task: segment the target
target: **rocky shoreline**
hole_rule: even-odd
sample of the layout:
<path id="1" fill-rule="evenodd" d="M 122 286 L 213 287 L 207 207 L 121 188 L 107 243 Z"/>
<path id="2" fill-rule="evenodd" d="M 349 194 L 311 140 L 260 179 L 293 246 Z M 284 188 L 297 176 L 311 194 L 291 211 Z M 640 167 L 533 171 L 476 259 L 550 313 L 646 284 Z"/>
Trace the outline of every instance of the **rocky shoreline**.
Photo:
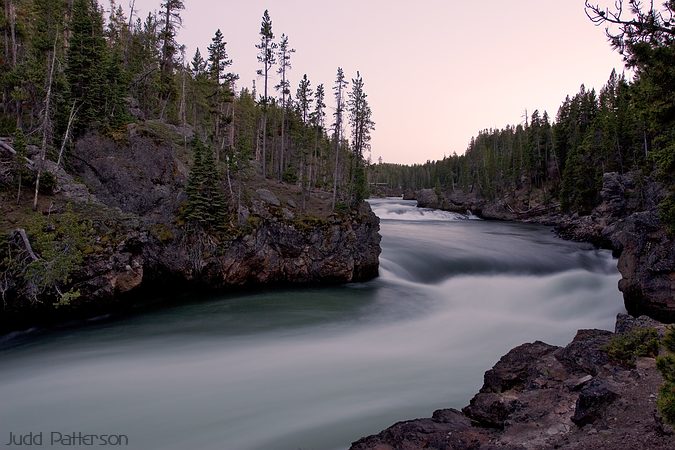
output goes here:
<path id="1" fill-rule="evenodd" d="M 0 333 L 82 319 L 136 307 L 161 294 L 198 290 L 218 291 L 286 285 L 344 283 L 371 279 L 378 275 L 380 247 L 379 220 L 365 202 L 355 209 L 338 213 L 329 212 L 324 205 L 330 205 L 330 194 L 315 191 L 306 211 L 300 207 L 300 188 L 266 180 L 256 180 L 256 191 L 241 184 L 239 195 L 242 199 L 229 227 L 215 235 L 190 229 L 176 220 L 184 195 L 187 169 L 177 154 L 179 148 L 168 140 L 130 126 L 128 135 L 121 143 L 92 134 L 78 141 L 73 157 L 73 169 L 76 179 L 57 167 L 52 168 L 58 180 L 59 192 L 51 198 L 50 214 L 60 214 L 69 203 L 77 215 L 90 223 L 92 232 L 88 239 L 83 262 L 70 276 L 69 283 L 61 288 L 79 292 L 78 296 L 64 305 L 55 304 L 56 299 L 44 298 L 38 301 L 31 297 L 31 287 L 18 278 L 10 279 L 3 289 L 3 305 L 0 314 Z M 26 253 L 25 232 L 21 233 L 22 221 L 17 221 L 16 230 L 10 234 L 10 245 L 14 254 Z"/>
<path id="2" fill-rule="evenodd" d="M 443 450 L 493 449 L 526 450 L 558 448 L 563 449 L 675 449 L 675 435 L 671 426 L 664 423 L 657 410 L 656 399 L 662 377 L 656 368 L 655 357 L 640 357 L 631 362 L 614 360 L 608 355 L 607 346 L 615 336 L 625 336 L 638 329 L 653 328 L 662 336 L 666 326 L 646 317 L 634 318 L 624 314 L 618 314 L 615 333 L 601 330 L 580 330 L 571 343 L 564 347 L 552 346 L 539 341 L 518 346 L 510 351 L 491 369 L 485 373 L 483 386 L 462 411 L 451 409 L 436 410 L 431 417 L 400 422 L 373 436 L 352 443 L 351 450 L 394 450 L 434 449 Z"/>
<path id="3" fill-rule="evenodd" d="M 485 374 L 483 387 L 462 410 L 446 409 L 435 411 L 431 418 L 411 420 L 397 423 L 378 434 L 360 439 L 352 444 L 351 450 L 410 450 L 428 448 L 441 450 L 488 449 L 530 450 L 555 448 L 568 449 L 675 449 L 675 436 L 672 427 L 664 423 L 657 410 L 656 399 L 663 380 L 653 357 L 637 358 L 634 364 L 614 360 L 608 355 L 607 346 L 615 336 L 624 336 L 638 329 L 655 328 L 662 337 L 666 327 L 659 321 L 675 323 L 675 244 L 659 218 L 657 206 L 664 193 L 663 186 L 637 174 L 606 173 L 603 178 L 602 203 L 587 216 L 565 215 L 560 212 L 560 205 L 516 193 L 506 198 L 488 201 L 472 194 L 425 189 L 414 193 L 419 206 L 461 213 L 471 212 L 485 219 L 521 221 L 552 225 L 561 237 L 582 241 L 614 250 L 622 277 L 619 283 L 629 315 L 618 314 L 615 333 L 601 330 L 579 330 L 573 341 L 565 347 L 552 346 L 539 341 L 515 347 Z"/>
<path id="4" fill-rule="evenodd" d="M 486 200 L 475 195 L 458 191 L 438 192 L 429 188 L 416 192 L 418 206 L 462 213 L 468 210 L 484 219 L 507 220 L 538 223 L 554 226 L 557 233 L 563 238 L 588 242 L 600 247 L 611 249 L 618 258 L 618 268 L 622 276 L 619 285 L 627 311 L 634 316 L 647 315 L 657 320 L 668 323 L 675 322 L 675 238 L 670 235 L 659 217 L 658 205 L 667 192 L 662 184 L 634 172 L 626 174 L 604 173 L 600 205 L 587 215 L 567 215 L 562 213 L 559 204 L 545 198 L 541 192 L 533 193 L 516 192 L 506 197 L 492 200 Z"/>

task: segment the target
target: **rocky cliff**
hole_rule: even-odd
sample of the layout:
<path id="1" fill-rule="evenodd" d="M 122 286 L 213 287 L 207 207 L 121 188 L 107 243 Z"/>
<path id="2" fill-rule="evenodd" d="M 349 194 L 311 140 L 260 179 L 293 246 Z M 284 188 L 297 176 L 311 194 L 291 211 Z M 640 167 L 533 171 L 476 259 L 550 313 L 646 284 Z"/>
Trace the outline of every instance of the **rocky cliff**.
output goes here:
<path id="1" fill-rule="evenodd" d="M 675 238 L 669 233 L 659 217 L 658 205 L 665 195 L 665 189 L 661 184 L 638 173 L 621 174 L 615 173 L 605 173 L 603 179 L 603 186 L 601 192 L 601 204 L 588 215 L 565 215 L 560 210 L 559 204 L 544 200 L 543 194 L 538 196 L 516 193 L 508 197 L 492 200 L 486 200 L 476 195 L 457 191 L 439 194 L 430 188 L 417 193 L 418 206 L 441 209 L 464 213 L 468 210 L 485 219 L 512 220 L 534 222 L 555 226 L 557 232 L 564 238 L 591 242 L 599 246 L 612 249 L 618 257 L 618 267 L 622 277 L 618 287 L 623 293 L 626 309 L 633 315 L 644 314 L 665 322 L 675 322 Z"/>
<path id="2" fill-rule="evenodd" d="M 559 449 L 644 449 L 654 450 L 675 448 L 675 435 L 671 427 L 663 423 L 656 407 L 656 398 L 662 378 L 655 366 L 655 357 L 638 357 L 630 361 L 613 359 L 608 352 L 608 345 L 615 336 L 626 336 L 638 329 L 652 327 L 662 335 L 665 327 L 646 317 L 635 319 L 626 315 L 618 315 L 616 333 L 598 330 L 580 330 L 571 343 L 562 348 L 539 342 L 524 344 L 513 349 L 485 374 L 482 388 L 462 411 L 447 409 L 435 411 L 431 418 L 400 422 L 381 432 L 353 443 L 350 450 L 405 450 L 428 449 L 449 450 L 508 449 L 512 450 Z"/>
<path id="3" fill-rule="evenodd" d="M 350 212 L 331 213 L 329 193 L 315 192 L 301 209 L 300 188 L 247 175 L 250 179 L 235 186 L 237 196 L 230 196 L 231 219 L 224 229 L 214 234 L 199 231 L 180 221 L 178 211 L 185 199 L 184 189 L 189 169 L 179 143 L 185 132 L 157 124 L 157 129 L 132 125 L 126 134 L 116 140 L 93 134 L 79 140 L 72 156 L 70 173 L 76 173 L 77 181 L 61 169 L 54 168 L 60 191 L 50 200 L 50 214 L 60 214 L 68 203 L 74 206 L 74 211 L 90 225 L 83 261 L 70 275 L 62 290 L 76 291 L 80 295 L 66 304 L 54 305 L 55 300 L 47 297 L 37 301 L 30 294 L 31 287 L 14 278 L 3 290 L 4 306 L 0 315 L 0 330 L 6 331 L 44 322 L 59 321 L 105 313 L 144 302 L 151 293 L 180 289 L 228 289 L 251 286 L 257 287 L 286 284 L 340 283 L 366 280 L 377 276 L 380 250 L 379 221 L 366 202 Z M 24 252 L 23 236 L 16 232 L 10 236 L 15 248 Z"/>

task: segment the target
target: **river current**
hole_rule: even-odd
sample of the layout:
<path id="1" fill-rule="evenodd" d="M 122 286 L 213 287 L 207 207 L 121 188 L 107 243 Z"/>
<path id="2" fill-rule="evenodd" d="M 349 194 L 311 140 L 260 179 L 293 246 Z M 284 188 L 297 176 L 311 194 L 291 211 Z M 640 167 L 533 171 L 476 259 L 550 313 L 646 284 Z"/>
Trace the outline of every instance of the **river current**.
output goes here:
<path id="1" fill-rule="evenodd" d="M 580 328 L 613 329 L 615 315 L 623 310 L 616 265 L 609 252 L 558 238 L 545 226 L 475 220 L 470 216 L 415 208 L 415 202 L 389 199 L 370 201 L 381 221 L 382 249 L 379 279 L 338 287 L 263 291 L 208 298 L 185 298 L 183 303 L 117 320 L 93 323 L 85 327 L 25 333 L 0 339 L 0 446 L 8 442 L 9 434 L 42 433 L 48 449 L 50 432 L 128 435 L 129 449 L 342 450 L 361 436 L 373 434 L 399 420 L 428 416 L 437 408 L 463 407 L 482 385 L 483 373 L 513 346 L 537 340 L 564 346 Z"/>

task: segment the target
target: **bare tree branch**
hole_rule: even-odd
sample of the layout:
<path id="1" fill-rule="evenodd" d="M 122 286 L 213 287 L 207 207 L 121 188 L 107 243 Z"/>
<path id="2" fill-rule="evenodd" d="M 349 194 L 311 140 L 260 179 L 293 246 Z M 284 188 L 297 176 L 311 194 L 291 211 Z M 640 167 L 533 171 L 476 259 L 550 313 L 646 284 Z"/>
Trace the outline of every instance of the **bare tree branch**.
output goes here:
<path id="1" fill-rule="evenodd" d="M 650 0 L 646 5 L 642 0 L 627 0 L 628 11 L 625 11 L 624 0 L 615 0 L 613 9 L 602 7 L 598 4 L 592 4 L 589 0 L 585 0 L 585 12 L 590 21 L 597 26 L 606 25 L 605 32 L 613 47 L 623 54 L 629 65 L 633 64 L 630 55 L 635 45 L 643 43 L 653 46 L 671 45 L 675 40 L 675 21 L 673 17 L 675 2 L 671 1 L 665 2 L 660 9 L 654 6 L 654 1 Z M 625 17 L 624 12 L 628 13 L 631 17 Z"/>

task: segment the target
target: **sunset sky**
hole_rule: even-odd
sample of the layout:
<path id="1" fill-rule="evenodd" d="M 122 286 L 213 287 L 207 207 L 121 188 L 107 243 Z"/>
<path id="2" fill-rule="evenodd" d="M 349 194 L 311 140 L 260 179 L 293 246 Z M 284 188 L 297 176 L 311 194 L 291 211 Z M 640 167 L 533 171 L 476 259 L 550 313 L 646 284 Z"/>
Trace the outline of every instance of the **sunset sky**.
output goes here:
<path id="1" fill-rule="evenodd" d="M 583 0 L 485 0 L 474 2 L 439 0 L 343 0 L 332 2 L 321 0 L 184 0 L 183 27 L 177 40 L 187 46 L 187 59 L 191 60 L 197 46 L 204 55 L 216 29 L 220 28 L 226 40 L 229 55 L 234 61 L 231 71 L 240 74 L 239 87 L 250 87 L 258 66 L 256 58 L 261 17 L 264 10 L 269 9 L 276 38 L 285 33 L 296 52 L 293 56 L 291 78 L 293 95 L 302 74 L 307 74 L 314 86 L 323 82 L 330 94 L 338 65 L 351 79 L 359 70 L 364 79 L 376 126 L 372 142 L 372 160 L 382 157 L 385 162 L 410 163 L 439 159 L 455 151 L 461 155 L 472 136 L 482 129 L 520 123 L 526 111 L 547 110 L 553 119 L 564 96 L 576 94 L 581 84 L 599 89 L 608 78 L 612 69 L 623 70 L 620 56 L 611 49 L 601 28 L 596 27 L 585 17 Z M 159 7 L 160 0 L 136 0 L 136 9 L 142 16 Z M 128 0 L 117 0 L 128 12 Z"/>

